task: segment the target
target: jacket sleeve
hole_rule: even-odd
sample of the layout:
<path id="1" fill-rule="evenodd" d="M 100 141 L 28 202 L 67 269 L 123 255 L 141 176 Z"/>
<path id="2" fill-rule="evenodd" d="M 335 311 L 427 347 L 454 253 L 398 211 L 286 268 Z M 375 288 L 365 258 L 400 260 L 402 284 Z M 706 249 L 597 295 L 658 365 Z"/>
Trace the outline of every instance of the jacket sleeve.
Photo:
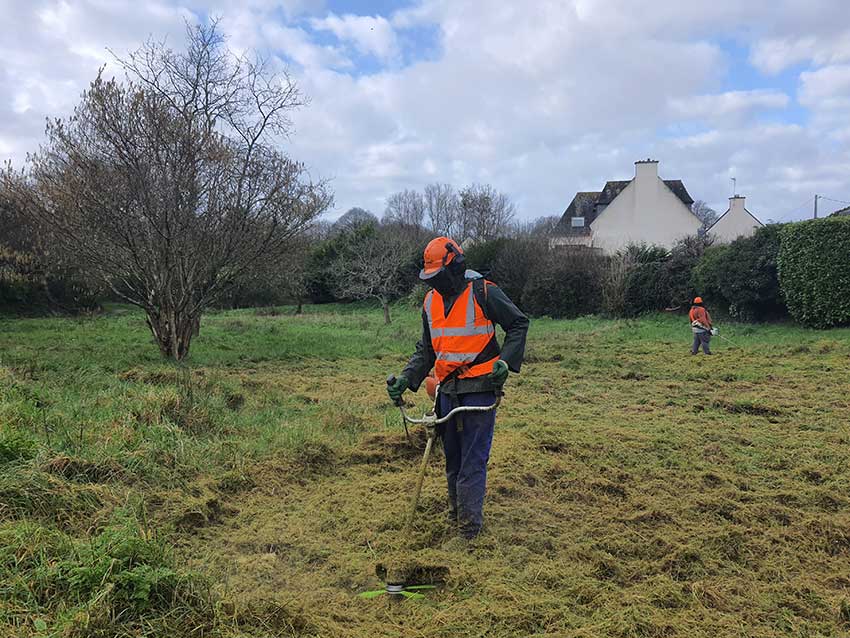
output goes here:
<path id="1" fill-rule="evenodd" d="M 706 322 L 708 327 L 711 328 L 713 325 L 710 314 L 709 314 L 707 310 L 704 310 Z"/>
<path id="2" fill-rule="evenodd" d="M 416 345 L 415 351 L 401 374 L 408 380 L 409 386 L 412 391 L 417 391 L 422 382 L 428 375 L 435 363 L 436 359 L 430 336 L 430 331 L 426 314 L 423 310 L 422 317 L 423 326 L 421 338 Z"/>
<path id="3" fill-rule="evenodd" d="M 529 320 L 496 284 L 486 284 L 485 313 L 490 320 L 497 324 L 505 331 L 506 335 L 501 351 L 500 358 L 506 362 L 511 371 L 519 373 L 523 361 Z"/>

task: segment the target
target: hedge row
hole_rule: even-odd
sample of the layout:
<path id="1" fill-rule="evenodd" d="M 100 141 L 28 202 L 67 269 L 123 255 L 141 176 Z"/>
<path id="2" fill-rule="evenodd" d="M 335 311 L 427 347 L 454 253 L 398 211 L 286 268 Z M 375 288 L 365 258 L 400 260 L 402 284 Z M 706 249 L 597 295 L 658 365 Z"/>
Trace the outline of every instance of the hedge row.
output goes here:
<path id="1" fill-rule="evenodd" d="M 468 252 L 475 268 L 489 273 L 529 314 L 569 317 L 602 312 L 611 316 L 633 316 L 648 312 L 688 307 L 694 295 L 705 296 L 708 307 L 742 321 L 778 320 L 790 314 L 797 322 L 814 327 L 850 325 L 850 218 L 829 218 L 779 226 L 773 225 L 760 228 L 750 237 L 740 238 L 727 245 L 710 246 L 708 240 L 692 237 L 681 241 L 670 251 L 656 247 L 633 246 L 616 255 L 605 257 L 579 252 L 550 250 L 537 239 L 505 239 L 478 246 Z"/>
<path id="2" fill-rule="evenodd" d="M 731 244 L 710 247 L 694 269 L 692 276 L 692 286 L 715 307 L 720 307 L 732 317 L 746 321 L 758 321 L 782 318 L 787 312 L 778 278 L 777 265 L 780 247 L 780 226 L 773 225 L 760 228 L 753 236 L 735 240 Z"/>
<path id="3" fill-rule="evenodd" d="M 778 259 L 778 269 L 779 281 L 792 317 L 804 325 L 821 328 L 844 325 L 850 325 L 850 218 L 837 217 L 792 224 L 783 227 L 780 232 L 781 242 Z"/>

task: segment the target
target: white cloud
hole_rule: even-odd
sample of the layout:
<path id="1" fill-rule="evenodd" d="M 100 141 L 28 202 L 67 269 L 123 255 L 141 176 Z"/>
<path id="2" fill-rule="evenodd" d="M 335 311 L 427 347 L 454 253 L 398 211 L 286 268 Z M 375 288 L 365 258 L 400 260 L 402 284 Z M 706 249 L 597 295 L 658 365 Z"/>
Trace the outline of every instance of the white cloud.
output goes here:
<path id="1" fill-rule="evenodd" d="M 331 67 L 332 68 L 352 68 L 352 63 L 342 50 L 336 47 L 315 45 L 310 39 L 307 33 L 301 29 L 284 27 L 273 23 L 267 23 L 260 28 L 265 40 L 266 45 L 274 51 L 285 54 L 303 67 L 310 69 Z"/>
<path id="2" fill-rule="evenodd" d="M 257 49 L 293 63 L 292 73 L 312 102 L 294 115 L 296 133 L 284 150 L 306 162 L 316 177 L 331 177 L 339 213 L 356 204 L 380 212 L 389 193 L 439 180 L 460 185 L 473 181 L 489 181 L 515 198 L 522 216 L 561 213 L 577 190 L 599 189 L 606 179 L 629 179 L 637 157 L 658 157 L 664 178 L 682 178 L 693 196 L 723 207 L 730 174 L 737 177 L 752 209 L 767 217 L 814 189 L 841 199 L 850 198 L 846 61 L 850 61 L 845 0 L 655 1 L 649 5 L 628 0 L 538 0 L 533 3 L 508 3 L 501 0 L 422 0 L 387 15 L 330 14 L 322 0 L 175 1 L 104 3 L 100 1 L 24 3 L 0 0 L 0 160 L 12 157 L 19 161 L 40 142 L 44 116 L 66 116 L 101 62 L 108 60 L 107 45 L 120 53 L 136 47 L 151 33 L 180 46 L 184 16 L 219 14 L 230 45 L 240 51 Z M 801 115 L 786 95 L 787 85 L 771 86 L 769 76 L 755 86 L 730 84 L 733 57 L 726 42 L 743 49 L 761 72 L 775 73 L 801 63 L 810 67 L 800 77 L 797 101 L 809 111 Z M 423 33 L 437 39 L 427 41 L 428 57 L 409 62 L 408 46 L 421 47 Z"/>
<path id="3" fill-rule="evenodd" d="M 830 109 L 850 107 L 850 65 L 835 65 L 821 68 L 815 71 L 800 73 L 801 84 L 799 94 L 800 103 L 811 108 L 822 109 Z"/>
<path id="4" fill-rule="evenodd" d="M 372 55 L 383 61 L 393 61 L 399 54 L 399 46 L 395 31 L 391 23 L 385 18 L 381 16 L 361 16 L 348 14 L 341 16 L 331 13 L 324 18 L 311 20 L 311 24 L 314 29 L 333 33 L 340 41 L 351 42 L 360 53 L 366 55 Z"/>
<path id="5" fill-rule="evenodd" d="M 756 67 L 765 72 L 774 74 L 794 65 L 802 63 L 812 62 L 817 65 L 831 64 L 850 60 L 850 29 L 830 37 L 825 37 L 821 35 L 809 35 L 801 37 L 769 38 L 756 43 L 751 55 L 751 61 Z"/>
<path id="6" fill-rule="evenodd" d="M 786 107 L 789 102 L 789 97 L 781 91 L 761 89 L 762 90 L 730 91 L 718 94 L 689 96 L 670 100 L 669 104 L 671 116 L 689 119 L 707 119 L 711 120 L 731 116 L 738 116 L 745 115 L 760 109 L 778 109 Z"/>

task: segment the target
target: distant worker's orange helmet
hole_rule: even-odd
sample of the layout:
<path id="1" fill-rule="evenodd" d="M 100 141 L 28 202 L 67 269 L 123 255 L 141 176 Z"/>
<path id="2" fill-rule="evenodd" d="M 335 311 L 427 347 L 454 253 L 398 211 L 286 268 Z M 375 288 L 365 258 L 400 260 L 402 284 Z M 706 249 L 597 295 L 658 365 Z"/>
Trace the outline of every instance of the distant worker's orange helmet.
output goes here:
<path id="1" fill-rule="evenodd" d="M 424 266 L 419 274 L 419 278 L 423 280 L 428 280 L 438 274 L 449 264 L 456 260 L 463 262 L 463 251 L 459 244 L 453 240 L 447 237 L 437 237 L 428 243 L 424 251 Z"/>
<path id="2" fill-rule="evenodd" d="M 699 296 L 698 296 L 694 298 L 693 303 L 694 304 L 701 304 L 703 303 L 703 299 Z"/>

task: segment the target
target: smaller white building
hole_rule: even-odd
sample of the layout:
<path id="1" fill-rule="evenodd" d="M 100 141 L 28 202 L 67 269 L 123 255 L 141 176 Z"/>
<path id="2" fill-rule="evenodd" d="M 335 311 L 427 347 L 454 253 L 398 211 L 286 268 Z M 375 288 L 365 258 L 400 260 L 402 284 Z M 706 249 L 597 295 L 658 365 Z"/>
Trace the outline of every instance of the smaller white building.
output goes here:
<path id="1" fill-rule="evenodd" d="M 745 196 L 735 195 L 729 198 L 729 209 L 707 229 L 706 233 L 714 236 L 716 243 L 729 243 L 740 237 L 748 237 L 754 234 L 758 228 L 762 227 L 764 224 L 745 208 Z"/>

